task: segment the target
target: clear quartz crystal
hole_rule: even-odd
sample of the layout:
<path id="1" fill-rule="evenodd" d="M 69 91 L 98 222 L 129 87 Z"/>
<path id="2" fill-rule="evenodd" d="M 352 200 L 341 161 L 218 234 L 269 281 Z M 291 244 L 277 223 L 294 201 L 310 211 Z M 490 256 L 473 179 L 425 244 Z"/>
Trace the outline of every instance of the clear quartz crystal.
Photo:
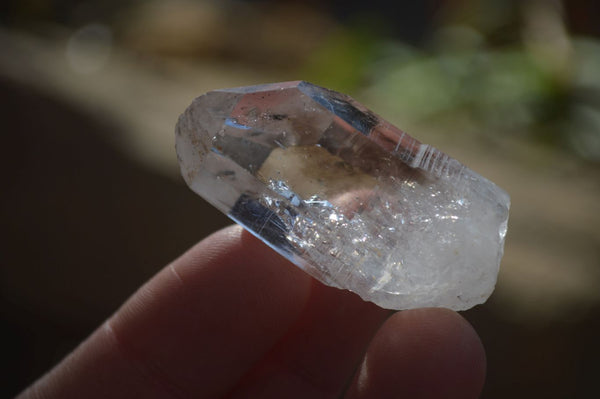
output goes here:
<path id="1" fill-rule="evenodd" d="M 502 255 L 510 201 L 506 192 L 452 158 L 404 133 L 347 96 L 302 81 L 212 91 L 197 98 L 180 117 L 176 129 L 176 147 L 183 177 L 191 189 L 308 273 L 325 284 L 350 290 L 384 308 L 403 309 L 432 306 L 463 310 L 484 302 L 494 289 Z"/>

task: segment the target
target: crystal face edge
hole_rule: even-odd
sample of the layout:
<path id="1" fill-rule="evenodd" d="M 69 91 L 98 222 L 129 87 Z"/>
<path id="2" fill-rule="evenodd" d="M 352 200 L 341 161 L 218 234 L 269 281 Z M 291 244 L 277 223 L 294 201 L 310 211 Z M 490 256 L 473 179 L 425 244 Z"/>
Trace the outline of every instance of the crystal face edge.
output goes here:
<path id="1" fill-rule="evenodd" d="M 493 290 L 503 249 L 509 205 L 508 195 L 494 184 L 436 149 L 421 143 L 385 121 L 349 97 L 305 82 L 285 83 L 215 91 L 197 98 L 179 119 L 176 129 L 176 144 L 182 175 L 193 190 L 290 260 L 324 283 L 356 292 L 364 299 L 390 309 L 404 309 L 427 306 L 440 306 L 461 310 L 485 301 Z"/>

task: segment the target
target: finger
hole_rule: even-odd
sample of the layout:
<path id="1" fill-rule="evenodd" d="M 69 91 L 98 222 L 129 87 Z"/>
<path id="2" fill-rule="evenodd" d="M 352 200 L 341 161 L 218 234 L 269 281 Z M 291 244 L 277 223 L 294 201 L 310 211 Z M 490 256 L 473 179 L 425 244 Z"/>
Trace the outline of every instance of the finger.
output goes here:
<path id="1" fill-rule="evenodd" d="M 400 312 L 388 319 L 371 342 L 366 355 L 348 392 L 346 399 L 387 398 L 477 398 L 481 391 L 485 376 L 485 354 L 479 338 L 469 323 L 456 313 L 449 310 L 432 308 Z"/>
<path id="2" fill-rule="evenodd" d="M 325 286 L 313 280 L 313 289 L 306 309 L 283 340 L 245 377 L 228 398 L 321 398 L 339 398 L 351 378 L 365 351 L 369 341 L 390 312 L 362 300 L 351 292 Z"/>
<path id="3" fill-rule="evenodd" d="M 230 390 L 251 365 L 255 364 L 283 335 L 305 307 L 310 289 L 310 278 L 301 271 L 249 235 L 243 234 L 241 228 L 231 228 L 220 232 L 205 240 L 162 271 L 137 292 L 114 316 L 72 355 L 41 381 L 31 392 L 51 393 L 47 397 L 113 397 L 217 397 Z"/>

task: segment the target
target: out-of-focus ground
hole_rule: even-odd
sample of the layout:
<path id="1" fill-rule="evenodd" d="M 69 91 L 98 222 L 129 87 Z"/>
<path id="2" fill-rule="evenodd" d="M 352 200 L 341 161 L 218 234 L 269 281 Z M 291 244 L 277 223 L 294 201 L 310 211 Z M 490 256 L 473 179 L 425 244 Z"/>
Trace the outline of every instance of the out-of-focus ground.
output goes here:
<path id="1" fill-rule="evenodd" d="M 600 317 L 600 100 L 600 11 L 593 2 L 575 1 L 568 6 L 549 1 L 422 2 L 432 9 L 413 6 L 387 13 L 402 15 L 403 29 L 374 12 L 385 7 L 375 0 L 372 11 L 354 2 L 323 4 L 315 2 L 221 2 L 172 0 L 115 4 L 90 1 L 75 5 L 68 2 L 8 2 L 0 29 L 1 190 L 0 195 L 0 285 L 3 344 L 4 394 L 12 396 L 52 366 L 119 306 L 137 287 L 185 249 L 230 221 L 186 188 L 178 173 L 172 132 L 178 116 L 195 96 L 212 89 L 302 78 L 349 94 L 414 136 L 443 150 L 507 190 L 512 198 L 511 218 L 497 289 L 489 302 L 464 313 L 480 333 L 488 354 L 488 378 L 483 398 L 586 398 L 598 396 Z"/>

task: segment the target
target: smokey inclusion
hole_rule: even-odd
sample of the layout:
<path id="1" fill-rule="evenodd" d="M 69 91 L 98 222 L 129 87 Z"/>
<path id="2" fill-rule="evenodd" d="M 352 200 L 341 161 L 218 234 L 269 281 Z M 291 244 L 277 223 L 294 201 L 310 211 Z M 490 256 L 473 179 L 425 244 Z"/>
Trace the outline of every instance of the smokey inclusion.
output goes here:
<path id="1" fill-rule="evenodd" d="M 376 115 L 350 97 L 303 81 L 298 81 L 212 91 L 197 98 L 180 117 L 176 129 L 176 144 L 182 175 L 191 189 L 305 271 L 327 285 L 350 290 L 384 308 L 405 309 L 432 306 L 463 310 L 484 302 L 494 289 L 502 256 L 510 202 L 508 194 L 493 183 L 436 149 L 420 142 Z"/>

